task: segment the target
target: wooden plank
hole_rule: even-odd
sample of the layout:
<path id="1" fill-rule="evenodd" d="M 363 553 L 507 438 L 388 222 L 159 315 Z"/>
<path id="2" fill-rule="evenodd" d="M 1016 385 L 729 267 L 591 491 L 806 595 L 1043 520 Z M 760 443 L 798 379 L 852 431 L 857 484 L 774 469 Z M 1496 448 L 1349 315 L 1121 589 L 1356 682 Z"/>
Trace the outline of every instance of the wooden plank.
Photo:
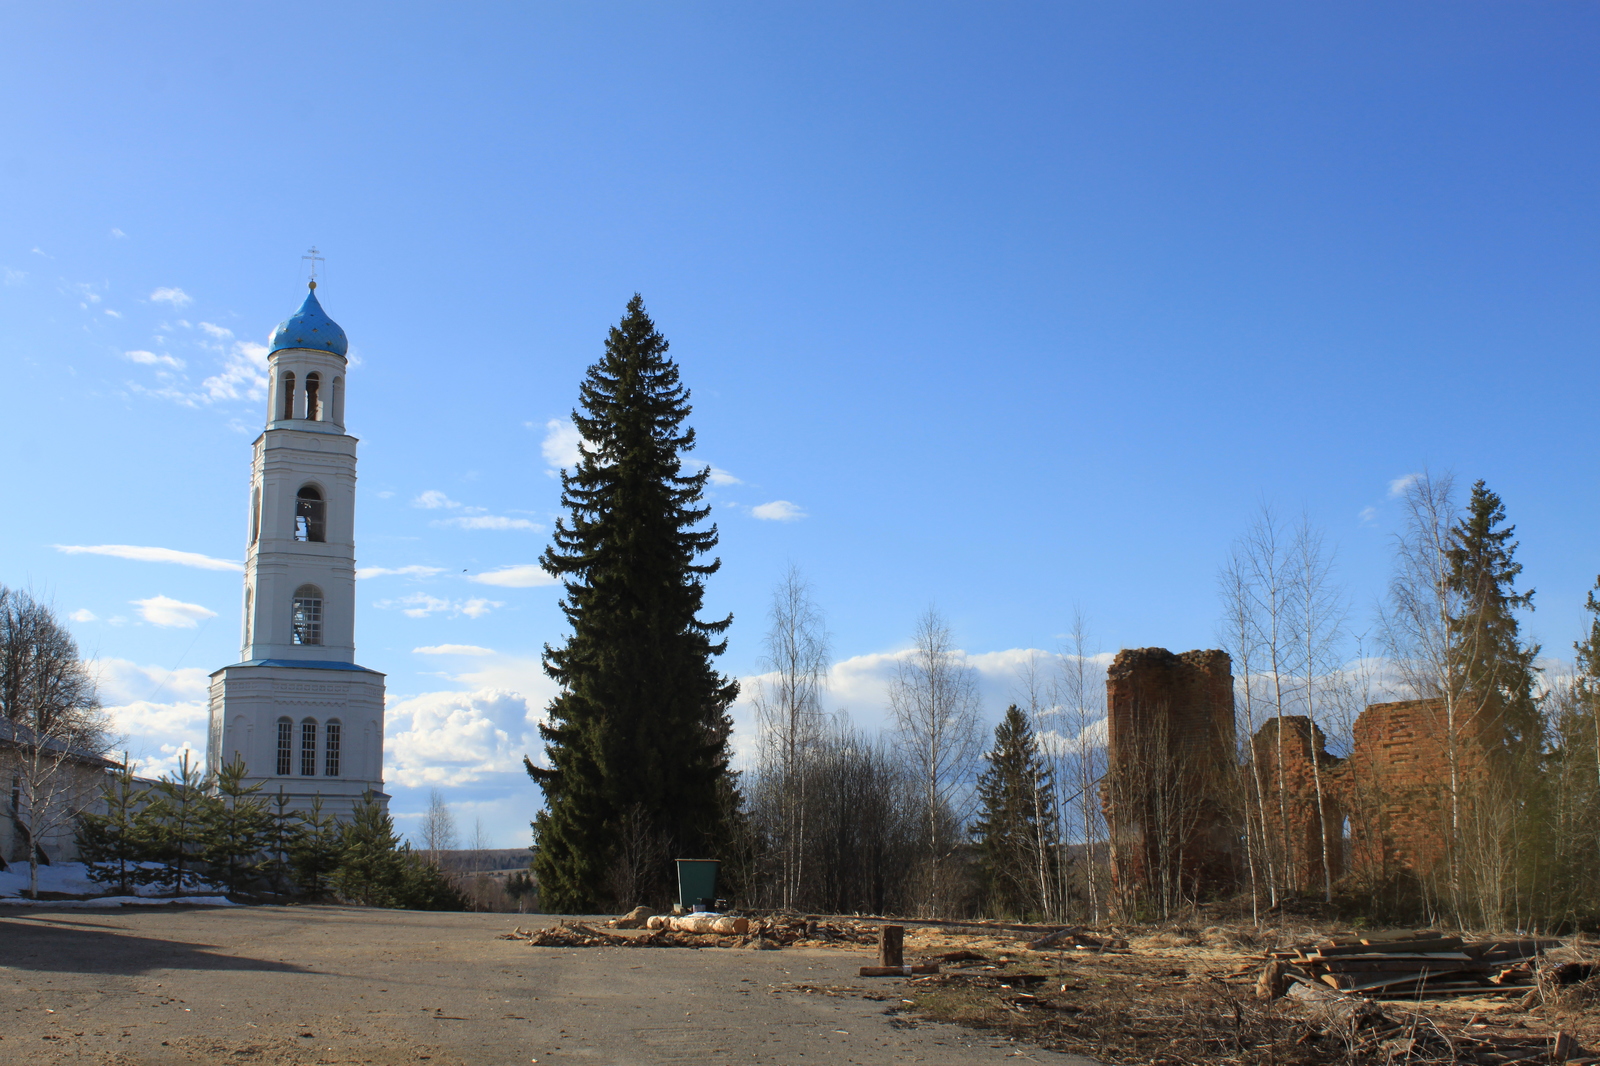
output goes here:
<path id="1" fill-rule="evenodd" d="M 864 966 L 860 968 L 860 976 L 867 977 L 904 976 L 909 975 L 936 974 L 940 972 L 939 964 L 927 964 L 903 965 L 898 967 L 880 966 Z"/>
<path id="2" fill-rule="evenodd" d="M 1337 955 L 1325 957 L 1313 956 L 1304 961 L 1316 964 L 1331 965 L 1338 963 L 1355 964 L 1363 964 L 1369 962 L 1404 961 L 1414 960 L 1420 963 L 1431 961 L 1475 961 L 1471 956 L 1463 952 L 1391 953 L 1360 955 Z"/>
<path id="3" fill-rule="evenodd" d="M 1445 951 L 1459 951 L 1464 946 L 1464 942 L 1459 936 L 1422 941 L 1391 942 L 1387 944 L 1372 945 L 1343 946 L 1317 949 L 1319 954 L 1324 955 L 1381 954 L 1394 953 L 1401 950 L 1410 953 L 1429 953 Z"/>
<path id="4" fill-rule="evenodd" d="M 1324 981 L 1340 991 L 1359 991 L 1409 983 L 1414 985 L 1433 977 L 1443 976 L 1456 971 L 1444 970 L 1385 976 L 1363 980 L 1357 975 L 1327 974 L 1322 977 Z"/>
<path id="5" fill-rule="evenodd" d="M 1475 972 L 1490 973 L 1497 968 L 1481 962 L 1464 959 L 1459 961 L 1437 957 L 1421 957 L 1414 959 L 1344 959 L 1322 960 L 1313 965 L 1334 973 L 1389 972 L 1418 971 L 1424 969 L 1441 970 L 1446 967 Z"/>

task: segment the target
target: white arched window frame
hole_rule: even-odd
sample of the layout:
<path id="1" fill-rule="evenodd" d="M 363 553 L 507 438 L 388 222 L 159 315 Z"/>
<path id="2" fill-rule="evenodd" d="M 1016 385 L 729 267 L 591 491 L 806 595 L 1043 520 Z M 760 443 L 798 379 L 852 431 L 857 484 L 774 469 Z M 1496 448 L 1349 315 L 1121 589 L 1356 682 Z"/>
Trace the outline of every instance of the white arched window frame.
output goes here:
<path id="1" fill-rule="evenodd" d="M 291 775 L 293 763 L 293 721 L 287 717 L 280 717 L 277 722 L 276 773 L 279 777 Z"/>
<path id="2" fill-rule="evenodd" d="M 323 626 L 323 594 L 321 589 L 313 585 L 302 585 L 295 592 L 292 611 L 292 643 L 299 645 L 321 645 Z"/>
<path id="3" fill-rule="evenodd" d="M 321 375 L 315 371 L 306 375 L 304 387 L 305 395 L 305 419 L 310 420 L 320 420 L 322 416 Z"/>
<path id="4" fill-rule="evenodd" d="M 315 484 L 309 483 L 297 490 L 293 535 L 295 540 L 305 542 L 324 542 L 326 538 L 326 500 L 321 488 Z"/>
<path id="5" fill-rule="evenodd" d="M 314 718 L 306 717 L 300 723 L 301 735 L 300 776 L 316 776 L 318 723 Z"/>
<path id="6" fill-rule="evenodd" d="M 293 419 L 295 415 L 296 398 L 295 391 L 296 379 L 293 371 L 284 371 L 280 377 L 280 400 L 279 409 L 281 413 L 280 417 L 284 419 Z"/>
<path id="7" fill-rule="evenodd" d="M 342 722 L 338 719 L 330 719 L 324 726 L 324 776 L 336 777 L 340 775 L 342 756 Z"/>

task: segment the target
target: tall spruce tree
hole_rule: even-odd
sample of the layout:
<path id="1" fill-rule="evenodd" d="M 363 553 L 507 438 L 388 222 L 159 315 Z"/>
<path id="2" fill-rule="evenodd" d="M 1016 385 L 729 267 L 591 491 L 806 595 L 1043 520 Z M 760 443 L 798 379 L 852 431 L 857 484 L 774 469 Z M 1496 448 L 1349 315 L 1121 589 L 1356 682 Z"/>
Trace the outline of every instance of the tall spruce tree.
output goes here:
<path id="1" fill-rule="evenodd" d="M 1543 725 L 1534 691 L 1538 645 L 1523 645 L 1515 612 L 1532 609 L 1533 590 L 1518 594 L 1513 587 L 1522 567 L 1515 559 L 1514 525 L 1503 525 L 1506 515 L 1502 500 L 1479 479 L 1474 485 L 1465 514 L 1452 528 L 1445 579 L 1460 608 L 1448 621 L 1457 677 L 1450 679 L 1462 695 L 1465 714 L 1473 716 L 1468 725 L 1506 753 L 1520 770 L 1531 770 L 1543 740 Z"/>
<path id="2" fill-rule="evenodd" d="M 1043 912 L 1047 887 L 1056 880 L 1059 846 L 1058 820 L 1052 776 L 1027 716 L 1013 703 L 995 730 L 993 750 L 983 755 L 988 764 L 977 783 L 980 813 L 971 830 L 980 847 L 979 871 L 988 912 L 1026 919 Z"/>
<path id="3" fill-rule="evenodd" d="M 738 694 L 737 682 L 719 675 L 711 660 L 727 647 L 719 637 L 733 620 L 701 621 L 704 581 L 719 569 L 720 561 L 697 562 L 719 542 L 716 525 L 700 528 L 711 509 L 702 502 L 710 468 L 684 474 L 682 455 L 694 447 L 694 430 L 683 425 L 692 408 L 667 346 L 636 293 L 580 387 L 580 409 L 571 415 L 582 441 L 576 471 L 561 473 L 564 509 L 540 565 L 563 580 L 565 613 L 573 632 L 559 647 L 545 646 L 544 669 L 561 687 L 541 728 L 550 767 L 524 766 L 544 792 L 546 805 L 533 823 L 539 848 L 535 863 L 542 908 L 554 912 L 587 912 L 640 901 L 612 899 L 624 829 L 636 837 L 642 827 L 624 822 L 643 810 L 658 858 L 644 876 L 646 894 L 660 900 L 669 889 L 671 855 L 713 855 L 724 840 L 736 793 L 729 785 L 727 708 Z"/>

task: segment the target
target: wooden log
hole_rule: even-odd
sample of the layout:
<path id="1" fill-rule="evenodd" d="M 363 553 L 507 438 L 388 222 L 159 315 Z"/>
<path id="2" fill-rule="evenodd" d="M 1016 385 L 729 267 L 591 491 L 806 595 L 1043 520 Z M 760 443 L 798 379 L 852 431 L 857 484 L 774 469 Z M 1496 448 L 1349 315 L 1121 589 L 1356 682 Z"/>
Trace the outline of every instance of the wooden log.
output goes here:
<path id="1" fill-rule="evenodd" d="M 864 966 L 860 968 L 860 977 L 882 977 L 934 974 L 940 973 L 940 966 L 936 963 L 922 964 L 903 965 L 895 967 L 889 966 Z"/>
<path id="2" fill-rule="evenodd" d="M 895 925 L 885 925 L 880 929 L 879 946 L 879 966 L 887 968 L 897 968 L 904 965 L 903 950 L 904 927 Z"/>
<path id="3" fill-rule="evenodd" d="M 748 919 L 734 916 L 703 914 L 694 914 L 681 916 L 669 916 L 666 928 L 672 931 L 706 935 L 746 935 L 751 927 Z"/>

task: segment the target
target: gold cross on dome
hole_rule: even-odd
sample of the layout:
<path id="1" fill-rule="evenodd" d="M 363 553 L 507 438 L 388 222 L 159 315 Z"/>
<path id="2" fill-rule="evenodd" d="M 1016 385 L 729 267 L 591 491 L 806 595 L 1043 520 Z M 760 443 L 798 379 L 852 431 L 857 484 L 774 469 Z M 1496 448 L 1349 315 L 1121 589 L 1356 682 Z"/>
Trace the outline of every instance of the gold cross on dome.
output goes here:
<path id="1" fill-rule="evenodd" d="M 302 260 L 310 261 L 310 281 L 315 282 L 317 274 L 317 262 L 325 261 L 325 257 L 318 254 L 318 249 L 313 245 L 308 251 L 308 253 L 302 256 Z"/>

